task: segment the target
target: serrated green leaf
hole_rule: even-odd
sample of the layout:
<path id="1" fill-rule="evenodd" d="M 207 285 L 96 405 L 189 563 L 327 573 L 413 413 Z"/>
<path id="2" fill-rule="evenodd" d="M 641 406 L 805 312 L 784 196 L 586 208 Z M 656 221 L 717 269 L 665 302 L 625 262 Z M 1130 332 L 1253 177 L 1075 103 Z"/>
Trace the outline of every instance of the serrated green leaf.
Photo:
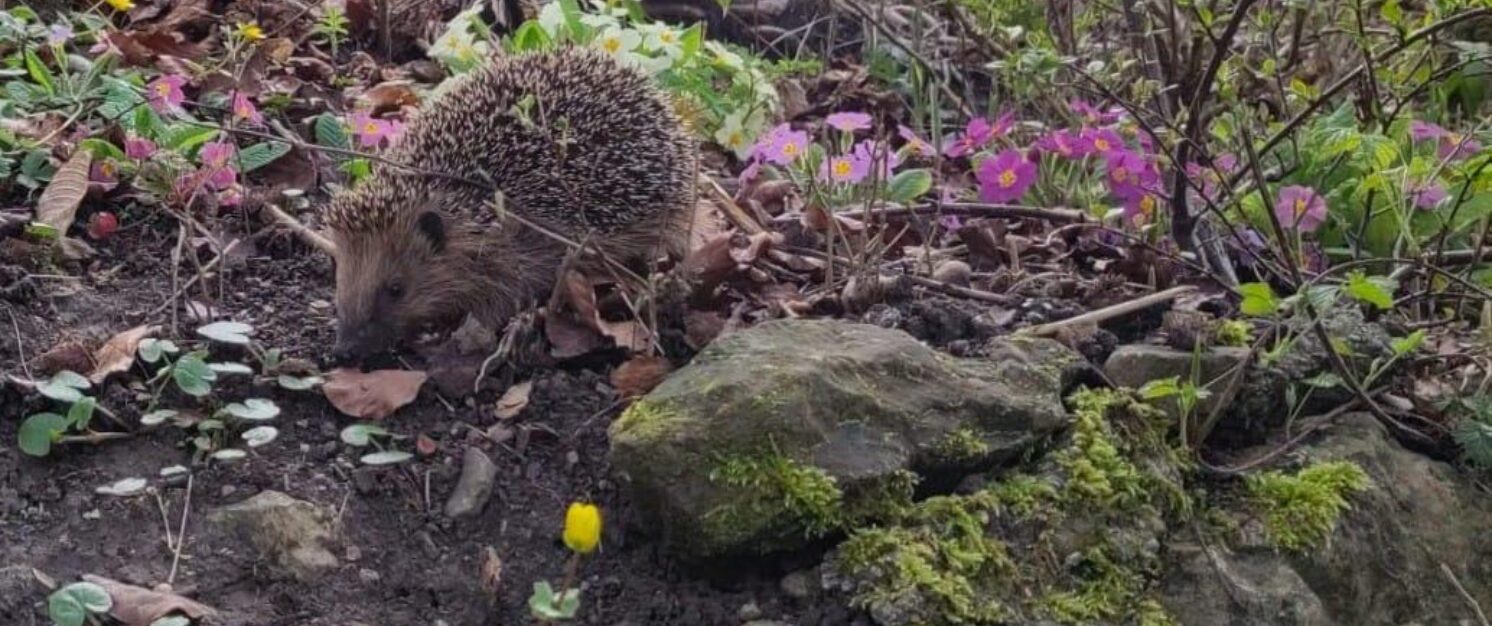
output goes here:
<path id="1" fill-rule="evenodd" d="M 1416 350 L 1422 345 L 1427 335 L 1425 329 L 1420 329 L 1404 337 L 1394 339 L 1391 343 L 1391 347 L 1395 356 L 1399 357 L 1403 357 Z"/>
<path id="2" fill-rule="evenodd" d="M 52 593 L 48 599 L 48 615 L 57 626 L 82 626 L 87 619 L 90 613 L 102 613 L 111 609 L 113 605 L 112 600 L 106 591 L 96 583 L 80 582 L 68 585 Z"/>
<path id="3" fill-rule="evenodd" d="M 340 149 L 349 149 L 350 144 L 346 129 L 342 121 L 337 117 L 327 113 L 318 117 L 314 125 L 314 130 L 317 143 L 321 146 Z M 339 160 L 346 158 L 334 153 L 333 157 Z"/>
<path id="4" fill-rule="evenodd" d="M 269 443 L 275 440 L 280 432 L 272 426 L 260 426 L 244 431 L 240 436 L 250 448 L 258 447 Z"/>
<path id="5" fill-rule="evenodd" d="M 892 202 L 903 204 L 909 203 L 920 197 L 931 189 L 933 182 L 931 172 L 925 169 L 913 169 L 900 172 L 893 176 L 888 185 L 888 199 Z"/>
<path id="6" fill-rule="evenodd" d="M 1275 314 L 1279 310 L 1280 303 L 1268 284 L 1255 282 L 1239 285 L 1239 291 L 1243 298 L 1240 308 L 1241 312 L 1250 316 L 1267 316 Z"/>
<path id="7" fill-rule="evenodd" d="M 187 152 L 213 139 L 220 132 L 215 128 L 205 128 L 189 125 L 182 125 L 172 129 L 168 129 L 165 136 L 162 140 L 163 147 L 179 152 Z"/>
<path id="8" fill-rule="evenodd" d="M 110 142 L 100 139 L 94 138 L 90 138 L 82 141 L 79 146 L 90 151 L 98 158 L 109 158 L 119 161 L 126 161 L 125 153 L 119 148 Z"/>
<path id="9" fill-rule="evenodd" d="M 43 457 L 49 453 L 51 445 L 60 438 L 67 428 L 68 419 L 61 415 L 53 413 L 40 413 L 28 417 L 21 425 L 18 432 L 18 446 L 25 453 L 32 456 Z"/>
<path id="10" fill-rule="evenodd" d="M 260 168 L 282 157 L 289 152 L 291 148 L 290 144 L 281 142 L 265 142 L 252 145 L 241 151 L 238 156 L 239 169 L 243 173 L 248 173 Z"/>
<path id="11" fill-rule="evenodd" d="M 39 85 L 48 95 L 54 95 L 56 93 L 52 75 L 45 65 L 33 50 L 28 49 L 24 53 L 25 63 L 28 73 L 33 81 Z"/>

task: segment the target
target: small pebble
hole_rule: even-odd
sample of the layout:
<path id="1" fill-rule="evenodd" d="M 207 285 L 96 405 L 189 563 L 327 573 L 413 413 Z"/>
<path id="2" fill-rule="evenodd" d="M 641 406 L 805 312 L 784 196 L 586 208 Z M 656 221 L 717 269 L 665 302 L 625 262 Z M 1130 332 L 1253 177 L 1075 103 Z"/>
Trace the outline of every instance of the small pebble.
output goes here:
<path id="1" fill-rule="evenodd" d="M 754 602 L 748 602 L 740 607 L 738 614 L 739 619 L 747 622 L 758 619 L 762 617 L 762 609 Z"/>
<path id="2" fill-rule="evenodd" d="M 346 560 L 350 562 L 355 562 L 361 559 L 361 552 L 360 548 L 354 545 L 349 545 L 346 549 Z"/>
<path id="3" fill-rule="evenodd" d="M 366 584 L 372 584 L 378 582 L 381 577 L 379 573 L 374 570 L 366 568 L 359 568 L 359 579 Z"/>

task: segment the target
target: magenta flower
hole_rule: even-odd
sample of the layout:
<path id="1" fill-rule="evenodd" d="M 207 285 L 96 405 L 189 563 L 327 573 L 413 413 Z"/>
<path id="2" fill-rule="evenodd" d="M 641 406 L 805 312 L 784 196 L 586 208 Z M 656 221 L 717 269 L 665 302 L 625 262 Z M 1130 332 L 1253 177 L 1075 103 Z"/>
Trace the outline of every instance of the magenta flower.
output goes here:
<path id="1" fill-rule="evenodd" d="M 1327 218 L 1327 206 L 1325 200 L 1312 188 L 1300 186 L 1287 186 L 1280 190 L 1275 207 L 1275 214 L 1282 225 L 1287 228 L 1297 229 L 1302 232 L 1312 232 L 1321 226 Z"/>
<path id="2" fill-rule="evenodd" d="M 1442 160 L 1453 161 L 1463 160 L 1473 156 L 1482 150 L 1482 145 L 1473 138 L 1454 133 L 1449 133 L 1440 139 L 1437 154 Z"/>
<path id="3" fill-rule="evenodd" d="M 1031 162 L 1018 150 L 1010 149 L 982 161 L 976 173 L 976 177 L 980 184 L 980 199 L 987 202 L 1010 202 L 1021 198 L 1037 178 L 1037 165 Z"/>
<path id="4" fill-rule="evenodd" d="M 179 75 L 166 75 L 158 78 L 147 85 L 147 100 L 153 109 L 162 114 L 179 109 L 185 98 L 182 88 L 188 80 L 184 77 Z"/>
<path id="5" fill-rule="evenodd" d="M 60 46 L 71 40 L 74 36 L 74 32 L 70 25 L 59 23 L 51 26 L 48 31 L 47 42 L 51 45 L 56 46 Z"/>
<path id="6" fill-rule="evenodd" d="M 1090 154 L 1098 154 L 1106 157 L 1117 152 L 1126 150 L 1123 138 L 1116 132 L 1110 129 L 1103 128 L 1099 129 L 1085 129 L 1080 137 L 1086 152 Z"/>
<path id="7" fill-rule="evenodd" d="M 402 131 L 403 126 L 397 122 L 373 117 L 364 112 L 355 112 L 350 117 L 350 122 L 355 136 L 359 141 L 359 145 L 365 148 L 375 147 L 383 143 L 392 144 Z"/>
<path id="8" fill-rule="evenodd" d="M 1124 115 L 1123 107 L 1114 106 L 1102 111 L 1085 101 L 1081 100 L 1072 100 L 1070 104 L 1071 109 L 1083 118 L 1085 122 L 1090 124 L 1107 125 L 1116 122 Z"/>
<path id="9" fill-rule="evenodd" d="M 863 140 L 855 146 L 853 154 L 856 159 L 864 162 L 868 172 L 872 166 L 877 166 L 877 176 L 882 180 L 889 179 L 895 168 L 901 164 L 901 157 L 897 151 L 890 149 L 889 145 L 869 140 Z"/>
<path id="10" fill-rule="evenodd" d="M 1135 224 L 1154 222 L 1160 202 L 1159 196 L 1151 190 L 1146 189 L 1125 200 L 1123 215 Z"/>
<path id="11" fill-rule="evenodd" d="M 115 188 L 118 183 L 118 166 L 112 159 L 102 159 L 93 163 L 90 169 L 89 182 L 99 186 L 105 191 L 109 191 Z"/>
<path id="12" fill-rule="evenodd" d="M 962 220 L 958 215 L 948 214 L 938 217 L 938 222 L 945 232 L 957 232 L 962 226 Z M 952 201 L 945 199 L 945 203 Z"/>
<path id="13" fill-rule="evenodd" d="M 999 117 L 991 128 L 991 133 L 993 137 L 1000 137 L 1005 135 L 1013 128 L 1015 121 L 1015 112 L 1006 112 Z"/>
<path id="14" fill-rule="evenodd" d="M 753 158 L 750 163 L 740 174 L 738 180 L 739 184 L 743 186 L 755 180 L 760 174 L 762 164 L 761 160 Z"/>
<path id="15" fill-rule="evenodd" d="M 1147 189 L 1152 189 L 1159 183 L 1159 174 L 1151 163 L 1138 154 L 1127 150 L 1120 150 L 1110 154 L 1106 161 L 1106 180 L 1111 192 L 1116 196 L 1127 200 L 1136 197 Z"/>
<path id="16" fill-rule="evenodd" d="M 1421 142 L 1434 139 L 1439 139 L 1447 136 L 1451 133 L 1444 128 L 1432 123 L 1419 120 L 1413 120 L 1410 125 L 1410 133 L 1411 137 L 1414 142 Z"/>
<path id="17" fill-rule="evenodd" d="M 219 206 L 236 206 L 241 204 L 243 198 L 242 189 L 240 185 L 235 184 L 221 191 L 217 195 Z"/>
<path id="18" fill-rule="evenodd" d="M 793 131 L 789 124 L 781 124 L 768 133 L 763 139 L 764 145 L 760 143 L 754 155 L 771 163 L 782 166 L 789 165 L 806 151 L 808 144 L 808 134 L 803 131 Z"/>
<path id="19" fill-rule="evenodd" d="M 239 121 L 247 122 L 253 125 L 260 125 L 264 122 L 262 115 L 258 110 L 254 103 L 249 99 L 247 95 L 241 92 L 235 92 L 233 97 L 231 106 L 233 118 Z"/>
<path id="20" fill-rule="evenodd" d="M 845 183 L 857 183 L 865 179 L 869 172 L 870 162 L 853 155 L 843 155 L 830 158 L 820 166 L 819 180 Z"/>
<path id="21" fill-rule="evenodd" d="M 1442 185 L 1433 182 L 1428 184 L 1421 183 L 1410 188 L 1409 193 L 1415 206 L 1421 209 L 1432 210 L 1441 205 L 1448 197 L 1448 193 Z"/>
<path id="22" fill-rule="evenodd" d="M 155 152 L 157 148 L 155 144 L 151 141 L 142 137 L 130 136 L 126 136 L 124 143 L 124 150 L 127 158 L 138 161 L 150 158 Z"/>
<path id="23" fill-rule="evenodd" d="M 1063 158 L 1070 159 L 1081 158 L 1084 154 L 1080 134 L 1067 130 L 1057 130 L 1040 137 L 1035 143 L 1036 150 L 1053 153 Z"/>
<path id="24" fill-rule="evenodd" d="M 985 118 L 974 118 L 969 123 L 964 133 L 946 138 L 944 155 L 949 158 L 959 158 L 975 152 L 984 147 L 995 135 L 995 129 Z"/>
<path id="25" fill-rule="evenodd" d="M 825 123 L 832 127 L 845 132 L 852 132 L 871 128 L 872 124 L 872 117 L 868 114 L 861 112 L 839 112 L 831 114 L 825 119 Z"/>
<path id="26" fill-rule="evenodd" d="M 898 133 L 900 137 L 906 141 L 906 146 L 912 155 L 919 157 L 929 158 L 934 156 L 936 152 L 931 144 L 919 136 L 911 129 L 903 125 L 898 127 Z"/>
<path id="27" fill-rule="evenodd" d="M 224 190 L 235 184 L 237 180 L 235 171 L 230 163 L 236 153 L 236 148 L 231 141 L 219 141 L 204 144 L 199 153 L 199 157 L 202 163 L 202 171 L 206 174 L 205 183 L 208 187 L 214 190 Z"/>

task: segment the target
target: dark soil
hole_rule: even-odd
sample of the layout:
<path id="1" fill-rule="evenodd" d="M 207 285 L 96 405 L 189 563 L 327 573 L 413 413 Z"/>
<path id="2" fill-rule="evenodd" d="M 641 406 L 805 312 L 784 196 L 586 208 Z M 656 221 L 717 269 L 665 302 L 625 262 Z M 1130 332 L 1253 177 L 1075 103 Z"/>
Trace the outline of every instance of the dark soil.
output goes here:
<path id="1" fill-rule="evenodd" d="M 388 418 L 385 427 L 407 437 L 404 450 L 422 433 L 439 443 L 436 453 L 395 467 L 362 467 L 337 433 L 352 420 L 336 412 L 318 393 L 262 389 L 281 407 L 280 438 L 235 464 L 195 467 L 189 495 L 184 483 L 165 485 L 157 475 L 163 467 L 192 464 L 184 431 L 164 427 L 123 441 L 61 447 L 45 460 L 22 455 L 14 446 L 21 419 L 48 406 L 8 385 L 0 394 L 0 546 L 0 567 L 34 568 L 62 582 L 92 573 L 147 587 L 166 581 L 173 568 L 161 509 L 153 493 L 126 498 L 95 495 L 94 488 L 128 477 L 150 478 L 168 507 L 174 535 L 186 496 L 191 506 L 173 589 L 225 613 L 212 623 L 267 625 L 533 624 L 525 604 L 536 580 L 560 581 L 568 553 L 559 540 L 565 508 L 572 499 L 594 499 L 608 515 L 603 548 L 582 563 L 584 591 L 580 624 L 687 625 L 739 624 L 754 614 L 742 605 L 756 604 L 760 617 L 806 626 L 867 623 L 833 601 L 791 598 L 780 590 L 779 579 L 794 568 L 813 566 L 813 556 L 756 563 L 744 570 L 736 563 L 687 566 L 659 553 L 653 543 L 627 526 L 628 508 L 609 476 L 606 430 L 618 407 L 605 370 L 569 369 L 538 372 L 529 407 L 512 422 L 512 438 L 486 449 L 501 471 L 494 496 L 479 517 L 454 523 L 440 511 L 458 476 L 465 445 L 487 441 L 473 432 L 496 424 L 490 403 L 439 399 L 428 384 L 417 401 Z M 91 345 L 143 322 L 165 323 L 164 335 L 189 339 L 194 324 L 180 311 L 180 331 L 170 331 L 170 312 L 154 313 L 173 293 L 170 266 L 177 235 L 172 221 L 125 217 L 122 231 L 102 245 L 92 266 L 68 272 L 81 280 L 38 278 L 31 295 L 11 295 L 1 319 L 0 370 L 17 377 L 46 364 L 37 356 L 70 339 Z M 263 344 L 312 361 L 323 359 L 333 337 L 330 261 L 279 234 L 262 234 L 211 291 L 218 317 L 254 324 Z M 339 568 L 313 587 L 275 577 L 254 552 L 207 521 L 207 512 L 273 488 L 332 511 L 340 523 Z M 47 624 L 42 585 L 0 585 L 0 595 L 23 594 L 0 603 L 0 624 Z M 139 366 L 127 376 L 113 378 L 99 398 L 127 422 L 136 423 L 140 406 L 129 387 L 145 377 Z M 489 546 L 503 561 L 497 602 L 483 590 L 480 573 Z M 194 287 L 187 298 L 206 297 Z"/>

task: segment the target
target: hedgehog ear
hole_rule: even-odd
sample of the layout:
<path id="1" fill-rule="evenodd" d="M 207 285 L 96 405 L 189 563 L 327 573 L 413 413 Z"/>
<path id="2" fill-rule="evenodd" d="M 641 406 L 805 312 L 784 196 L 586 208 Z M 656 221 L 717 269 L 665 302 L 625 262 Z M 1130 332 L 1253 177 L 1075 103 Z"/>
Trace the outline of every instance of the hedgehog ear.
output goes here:
<path id="1" fill-rule="evenodd" d="M 419 233 L 428 239 L 434 252 L 440 252 L 444 249 L 446 242 L 446 235 L 444 221 L 437 211 L 425 211 L 417 217 L 416 227 Z"/>

